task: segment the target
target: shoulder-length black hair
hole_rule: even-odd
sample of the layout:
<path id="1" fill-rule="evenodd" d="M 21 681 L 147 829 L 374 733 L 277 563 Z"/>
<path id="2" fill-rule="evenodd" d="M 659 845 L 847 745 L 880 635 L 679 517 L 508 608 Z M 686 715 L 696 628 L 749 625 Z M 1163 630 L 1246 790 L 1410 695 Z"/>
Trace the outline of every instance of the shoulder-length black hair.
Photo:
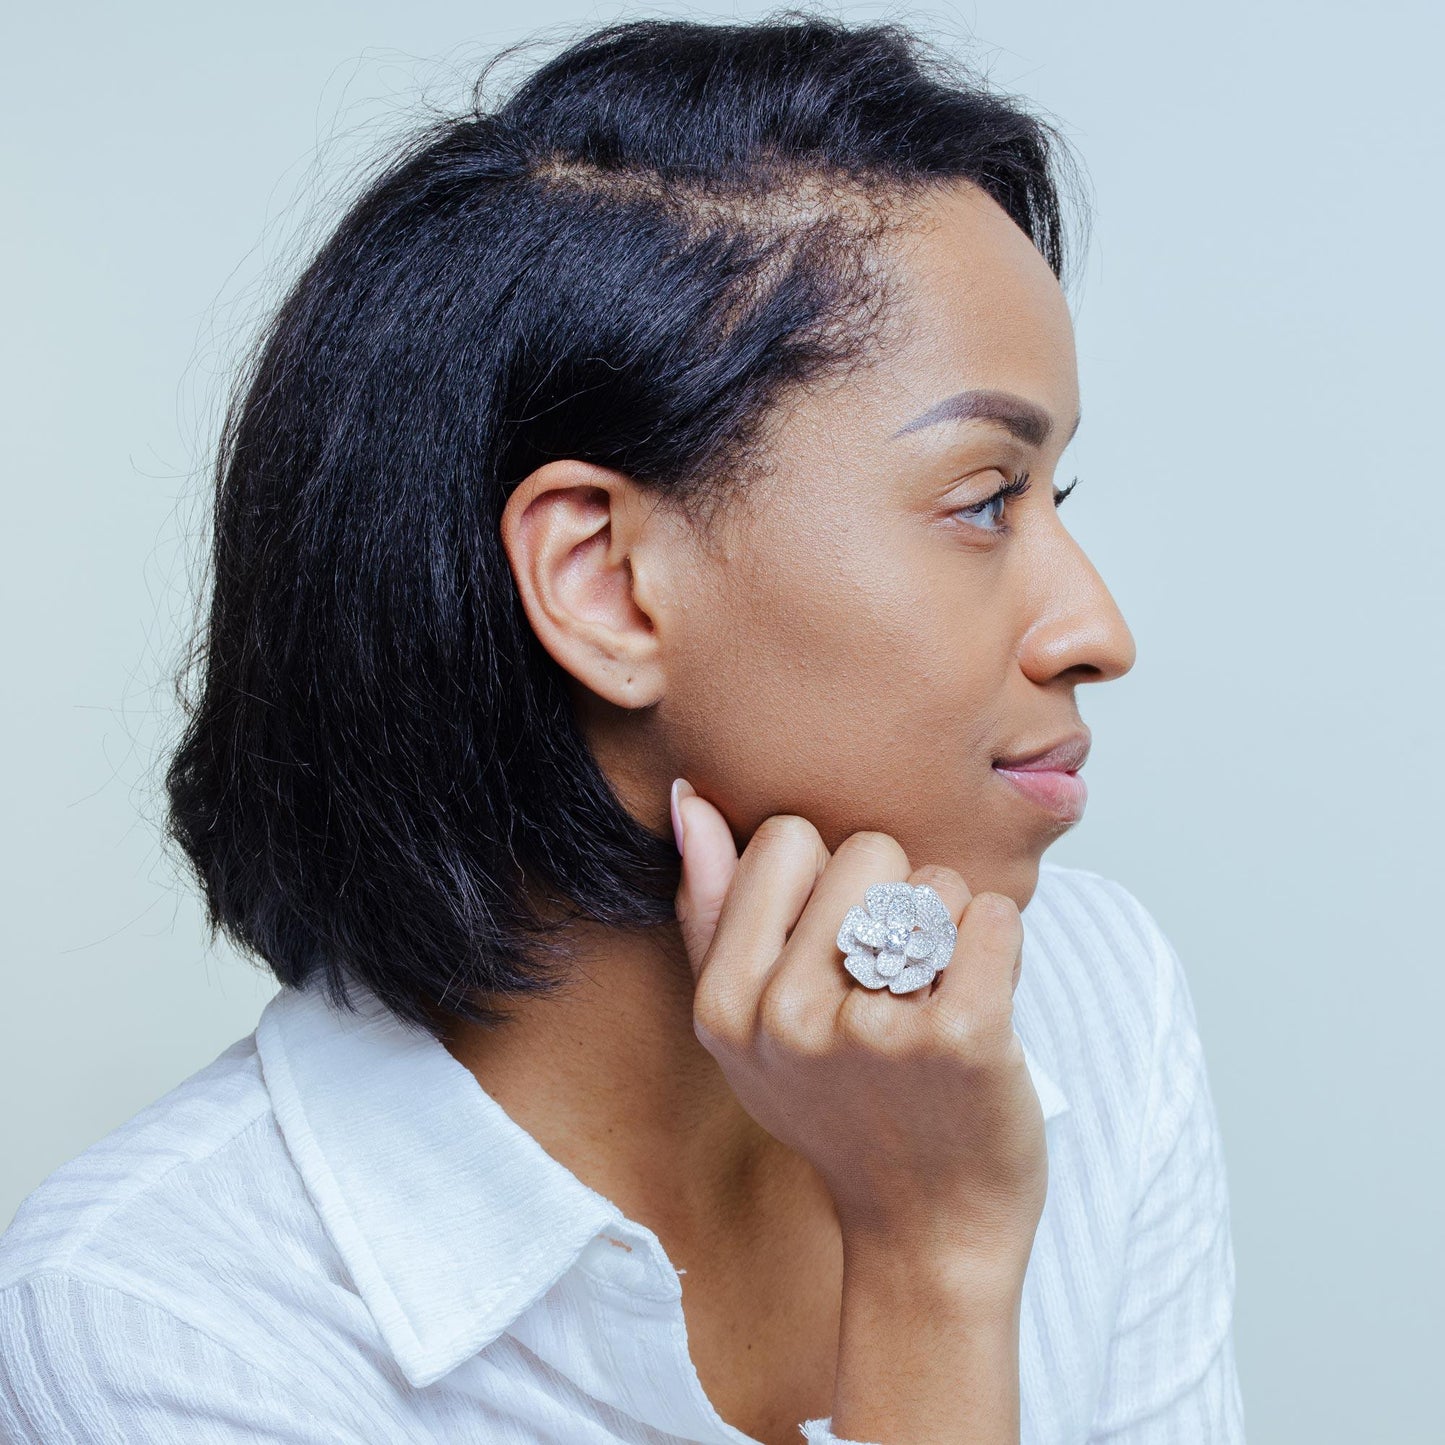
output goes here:
<path id="1" fill-rule="evenodd" d="M 499 536 L 499 517 L 512 487 L 547 458 L 576 457 L 619 470 L 695 516 L 740 486 L 765 414 L 784 390 L 857 360 L 878 332 L 881 277 L 865 263 L 870 230 L 849 198 L 894 199 L 955 181 L 976 183 L 1006 210 L 1063 279 L 1060 176 L 1075 173 L 1061 133 L 894 23 L 857 25 L 790 10 L 744 25 L 646 19 L 601 27 L 539 67 L 492 110 L 481 105 L 421 131 L 364 191 L 296 282 L 258 343 L 227 411 L 217 459 L 210 609 L 180 672 L 185 727 L 167 769 L 168 829 L 203 886 L 209 921 L 291 986 L 323 985 L 335 1006 L 352 1006 L 345 980 L 361 979 L 405 1022 L 438 1033 L 438 1016 L 505 1023 L 505 998 L 550 990 L 567 971 L 554 910 L 631 929 L 673 920 L 680 865 L 672 839 L 646 830 L 621 804 L 579 733 L 562 672 L 530 631 Z M 531 890 L 554 909 L 546 923 Z"/>

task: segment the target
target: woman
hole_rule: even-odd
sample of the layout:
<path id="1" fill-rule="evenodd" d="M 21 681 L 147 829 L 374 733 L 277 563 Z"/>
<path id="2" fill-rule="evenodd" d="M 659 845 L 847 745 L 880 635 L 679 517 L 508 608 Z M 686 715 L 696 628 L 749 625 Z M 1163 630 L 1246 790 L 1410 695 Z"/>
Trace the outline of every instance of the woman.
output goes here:
<path id="1" fill-rule="evenodd" d="M 368 187 L 280 307 L 229 414 L 218 467 L 214 587 L 189 724 L 168 773 L 172 823 L 220 928 L 267 962 L 283 986 L 252 1034 L 39 1187 L 0 1248 L 0 1422 L 20 1441 L 790 1441 L 1241 1441 L 1231 1328 L 1234 1269 L 1222 1152 L 1187 985 L 1171 945 L 1125 887 L 1041 855 L 1081 815 L 1086 748 L 1075 687 L 1125 674 L 1135 647 L 1118 608 L 1061 521 L 1055 473 L 1080 414 L 1054 131 L 892 27 L 786 15 L 748 26 L 646 20 L 605 27 L 538 69 L 500 105 L 433 127 Z"/>

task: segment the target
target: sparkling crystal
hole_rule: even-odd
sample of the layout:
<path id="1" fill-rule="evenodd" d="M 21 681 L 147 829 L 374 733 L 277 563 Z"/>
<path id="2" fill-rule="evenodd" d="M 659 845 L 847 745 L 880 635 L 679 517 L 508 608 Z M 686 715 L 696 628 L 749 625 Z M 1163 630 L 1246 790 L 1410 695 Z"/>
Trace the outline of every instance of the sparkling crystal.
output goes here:
<path id="1" fill-rule="evenodd" d="M 836 944 L 846 956 L 846 970 L 864 986 L 903 994 L 927 986 L 951 958 L 958 932 L 948 908 L 931 886 L 892 882 L 873 885 L 865 891 L 865 906 L 850 908 L 840 926 Z"/>

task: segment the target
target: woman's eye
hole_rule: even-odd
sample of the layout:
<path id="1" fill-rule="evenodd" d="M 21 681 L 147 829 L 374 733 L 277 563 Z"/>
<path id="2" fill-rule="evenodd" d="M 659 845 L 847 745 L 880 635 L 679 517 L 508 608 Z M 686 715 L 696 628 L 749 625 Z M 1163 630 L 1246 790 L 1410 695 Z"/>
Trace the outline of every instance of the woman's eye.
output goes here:
<path id="1" fill-rule="evenodd" d="M 954 515 L 966 518 L 973 522 L 987 513 L 990 508 L 998 507 L 997 523 L 1001 524 L 1003 507 L 1007 499 L 1003 493 L 996 493 L 989 498 L 965 508 L 957 510 Z M 999 525 L 985 530 L 1000 530 Z"/>
<path id="2" fill-rule="evenodd" d="M 971 525 L 978 525 L 977 519 L 990 515 L 990 509 L 997 509 L 996 525 L 980 527 L 982 531 L 1006 533 L 1009 529 L 1003 518 L 1003 509 L 1012 500 L 1025 494 L 1030 488 L 1029 474 L 1024 472 L 999 488 L 988 498 L 964 508 L 956 509 L 953 514 L 968 519 Z"/>
<path id="3" fill-rule="evenodd" d="M 1030 485 L 1029 472 L 1024 472 L 998 489 L 988 498 L 964 508 L 955 509 L 952 515 L 968 519 L 970 525 L 977 526 L 982 531 L 1005 534 L 1011 529 L 1004 519 L 1004 511 L 1009 503 L 1028 492 Z M 1062 491 L 1054 490 L 1054 502 L 1056 509 L 1077 485 L 1078 478 L 1074 478 L 1069 487 Z M 993 516 L 995 526 L 980 526 L 980 521 L 987 516 Z M 996 516 L 989 509 L 997 509 Z"/>

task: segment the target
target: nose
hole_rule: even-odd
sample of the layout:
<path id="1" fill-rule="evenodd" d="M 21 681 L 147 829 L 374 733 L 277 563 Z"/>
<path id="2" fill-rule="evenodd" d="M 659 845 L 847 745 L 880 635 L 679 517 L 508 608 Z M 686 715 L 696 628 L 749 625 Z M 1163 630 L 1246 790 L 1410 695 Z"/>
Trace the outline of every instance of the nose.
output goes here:
<path id="1" fill-rule="evenodd" d="M 1063 676 L 1076 683 L 1106 681 L 1126 675 L 1136 661 L 1136 642 L 1109 589 L 1077 541 L 1061 525 L 1055 532 L 1057 547 L 1033 575 L 1047 580 L 1037 586 L 1032 608 L 1032 620 L 1021 645 L 1021 662 L 1030 679 L 1043 686 Z"/>

